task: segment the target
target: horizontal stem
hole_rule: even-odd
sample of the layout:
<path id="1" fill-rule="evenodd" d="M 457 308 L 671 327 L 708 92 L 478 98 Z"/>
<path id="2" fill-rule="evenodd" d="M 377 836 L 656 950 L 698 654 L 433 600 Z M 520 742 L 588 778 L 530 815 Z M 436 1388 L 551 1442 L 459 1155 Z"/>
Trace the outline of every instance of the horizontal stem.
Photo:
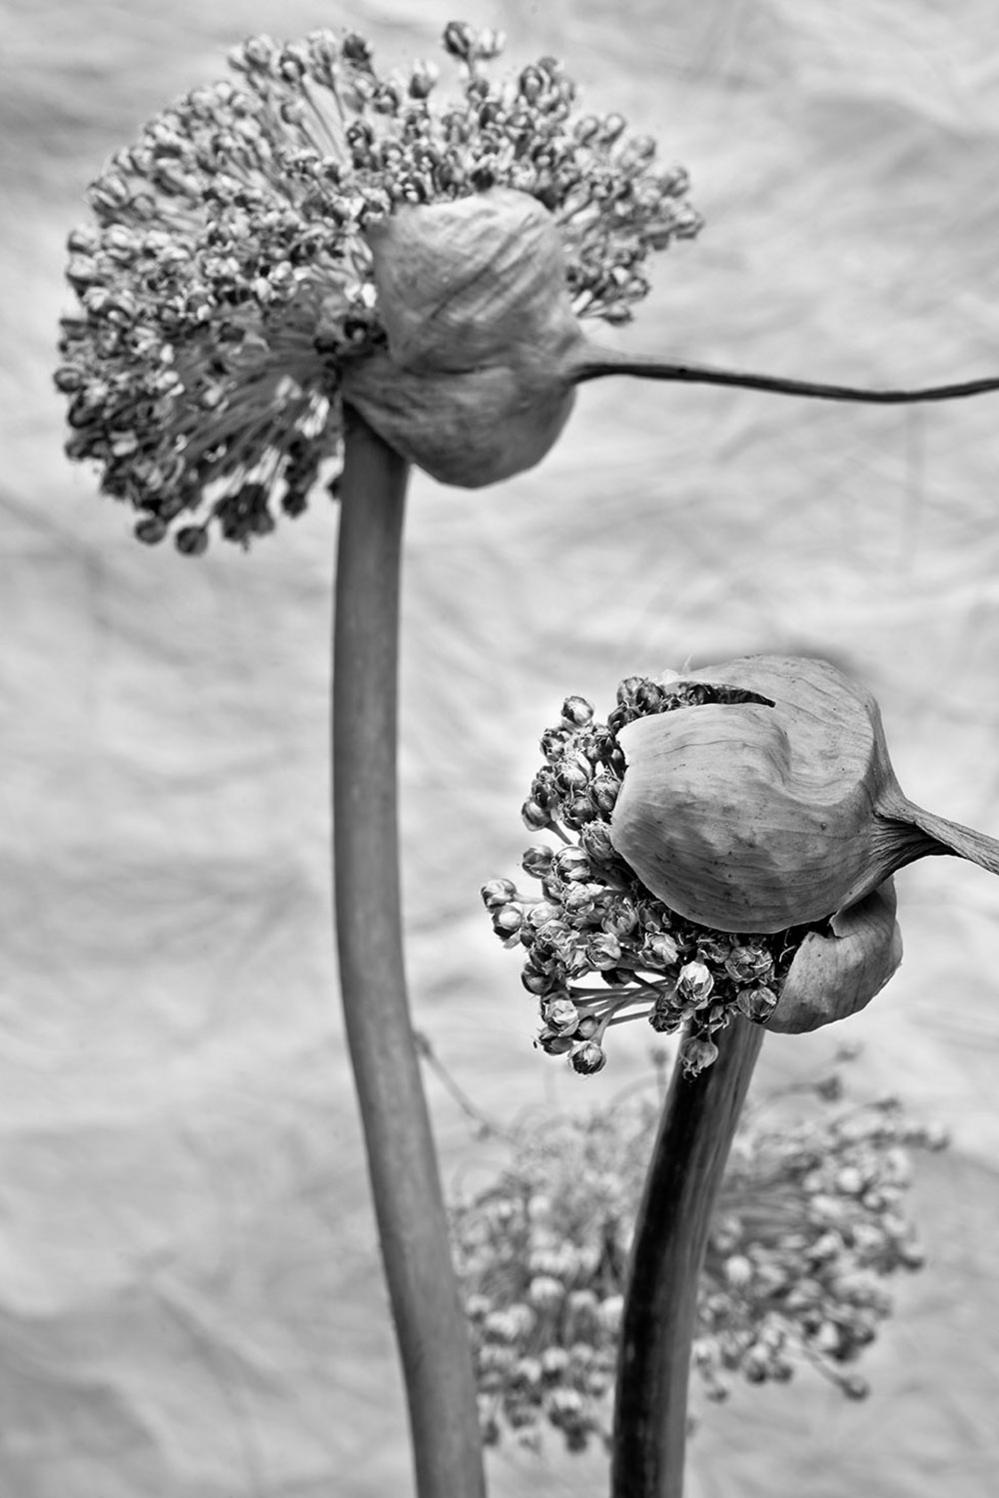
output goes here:
<path id="1" fill-rule="evenodd" d="M 834 401 L 876 404 L 907 404 L 944 401 L 999 391 L 999 376 L 987 376 L 974 380 L 926 387 L 877 389 L 750 372 L 742 372 L 668 361 L 645 355 L 619 355 L 614 351 L 588 347 L 571 372 L 572 384 L 579 384 L 598 378 L 619 375 L 656 380 L 752 389 L 772 393 Z"/>

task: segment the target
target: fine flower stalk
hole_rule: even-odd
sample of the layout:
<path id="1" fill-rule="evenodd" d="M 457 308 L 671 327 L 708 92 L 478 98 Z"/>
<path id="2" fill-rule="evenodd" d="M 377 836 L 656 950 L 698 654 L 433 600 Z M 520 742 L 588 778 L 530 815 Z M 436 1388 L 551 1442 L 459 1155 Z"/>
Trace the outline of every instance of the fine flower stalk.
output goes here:
<path id="1" fill-rule="evenodd" d="M 465 1319 L 452 1266 L 447 1218 L 407 997 L 401 928 L 396 775 L 398 643 L 401 546 L 408 464 L 350 412 L 342 477 L 334 627 L 332 750 L 336 927 L 346 1033 L 357 1089 L 381 1247 L 406 1387 L 418 1498 L 481 1498 L 485 1491 L 474 1376 Z"/>
<path id="2" fill-rule="evenodd" d="M 571 382 L 576 385 L 607 376 L 631 376 L 644 379 L 750 389 L 767 393 L 842 402 L 890 405 L 929 403 L 961 399 L 999 391 L 999 376 L 992 375 L 939 385 L 880 389 L 785 376 L 715 368 L 660 359 L 653 355 L 620 352 L 585 343 L 572 366 Z"/>
<path id="3" fill-rule="evenodd" d="M 740 1017 L 715 1036 L 719 1054 L 714 1063 L 695 1076 L 687 1075 L 678 1059 L 666 1100 L 636 1225 L 621 1334 L 613 1438 L 611 1498 L 681 1498 L 683 1491 L 689 1370 L 696 1317 L 698 1284 L 714 1207 L 735 1130 L 764 1036 L 763 1028 Z"/>

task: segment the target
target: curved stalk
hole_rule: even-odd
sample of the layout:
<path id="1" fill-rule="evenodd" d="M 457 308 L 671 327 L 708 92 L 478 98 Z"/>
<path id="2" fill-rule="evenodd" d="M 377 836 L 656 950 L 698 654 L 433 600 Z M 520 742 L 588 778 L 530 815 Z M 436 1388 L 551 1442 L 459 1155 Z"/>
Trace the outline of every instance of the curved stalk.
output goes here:
<path id="1" fill-rule="evenodd" d="M 714 1206 L 734 1133 L 764 1035 L 763 1028 L 740 1017 L 715 1037 L 720 1051 L 715 1063 L 693 1078 L 684 1075 L 678 1059 L 671 1082 L 636 1224 L 620 1345 L 613 1441 L 611 1498 L 682 1498 L 689 1370 L 696 1315 L 698 1284 Z"/>
<path id="2" fill-rule="evenodd" d="M 908 404 L 958 399 L 999 390 L 999 376 L 983 377 L 972 381 L 906 389 L 874 389 L 794 378 L 725 370 L 662 360 L 650 355 L 627 355 L 585 344 L 570 373 L 571 383 L 578 384 L 602 377 L 620 375 L 657 380 L 754 389 L 771 393 L 828 400 L 878 404 Z"/>
<path id="3" fill-rule="evenodd" d="M 351 412 L 342 481 L 335 612 L 332 740 L 335 909 L 346 1032 L 356 1082 L 383 1258 L 406 1386 L 419 1498 L 480 1498 L 485 1492 L 474 1377 L 465 1320 L 452 1267 L 447 1220 L 406 991 L 401 930 L 396 775 L 399 580 L 407 464 Z"/>

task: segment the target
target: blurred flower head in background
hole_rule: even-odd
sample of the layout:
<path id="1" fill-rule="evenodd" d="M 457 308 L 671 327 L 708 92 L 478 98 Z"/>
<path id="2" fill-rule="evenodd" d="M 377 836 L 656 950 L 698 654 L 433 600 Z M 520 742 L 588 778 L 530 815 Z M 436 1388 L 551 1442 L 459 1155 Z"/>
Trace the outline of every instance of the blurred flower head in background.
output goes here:
<path id="1" fill-rule="evenodd" d="M 141 511 L 136 534 L 150 544 L 172 532 L 181 552 L 198 555 L 206 547 L 210 528 L 243 545 L 273 529 L 276 509 L 297 516 L 316 481 L 335 477 L 341 450 L 343 381 L 387 348 L 371 247 L 402 210 L 451 203 L 500 190 L 527 196 L 557 228 L 565 295 L 573 316 L 625 322 L 648 287 L 643 268 L 647 254 L 696 233 L 700 221 L 686 202 L 687 174 L 657 166 L 654 140 L 629 135 L 621 115 L 585 116 L 575 111 L 575 83 L 548 57 L 499 82 L 487 74 L 503 38 L 454 21 L 444 30 L 444 50 L 464 75 L 458 97 L 437 101 L 437 66 L 418 61 L 408 73 L 379 74 L 363 37 L 321 30 L 289 45 L 256 36 L 231 54 L 232 79 L 195 89 L 148 124 L 135 144 L 118 152 L 88 192 L 94 223 L 70 234 L 68 275 L 80 309 L 63 320 L 57 385 L 69 398 L 69 456 L 100 464 L 103 491 Z"/>
<path id="2" fill-rule="evenodd" d="M 845 1106 L 838 1071 L 793 1091 L 814 1099 L 806 1117 L 776 1094 L 741 1122 L 718 1201 L 700 1282 L 693 1363 L 708 1399 L 726 1399 L 736 1378 L 752 1383 L 785 1382 L 810 1365 L 852 1398 L 864 1398 L 869 1386 L 853 1365 L 892 1310 L 885 1281 L 924 1262 L 918 1239 L 901 1206 L 911 1173 L 910 1148 L 941 1148 L 945 1136 L 909 1120 L 897 1099 Z M 484 1435 L 494 1444 L 505 1432 L 536 1449 L 546 1426 L 559 1432 L 569 1450 L 581 1451 L 593 1437 L 606 1439 L 630 1242 L 660 1110 L 652 1099 L 631 1099 L 579 1117 L 524 1122 L 511 1138 L 511 1162 L 494 1183 L 453 1207 L 453 1237 L 472 1335 Z"/>

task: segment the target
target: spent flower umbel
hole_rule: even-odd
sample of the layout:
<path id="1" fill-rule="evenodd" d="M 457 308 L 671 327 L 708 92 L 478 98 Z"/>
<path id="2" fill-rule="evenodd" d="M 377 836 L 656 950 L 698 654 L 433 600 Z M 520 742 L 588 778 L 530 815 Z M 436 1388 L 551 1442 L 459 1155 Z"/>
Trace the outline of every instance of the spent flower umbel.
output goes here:
<path id="1" fill-rule="evenodd" d="M 686 200 L 687 174 L 657 164 L 654 141 L 629 134 L 621 115 L 581 115 L 572 78 L 549 56 L 502 80 L 489 74 L 501 36 L 454 21 L 444 29 L 443 48 L 462 79 L 455 97 L 439 97 L 436 65 L 418 61 L 407 71 L 379 72 L 363 37 L 323 30 L 290 44 L 255 36 L 232 52 L 228 79 L 193 90 L 149 123 L 134 144 L 116 153 L 88 193 L 94 222 L 70 234 L 67 275 L 80 304 L 63 322 L 56 384 L 69 398 L 69 456 L 99 464 L 103 491 L 138 510 L 137 536 L 151 544 L 171 533 L 183 554 L 200 555 L 211 529 L 243 546 L 274 529 L 276 510 L 298 516 L 317 480 L 334 480 L 340 462 L 345 386 L 367 415 L 385 367 L 387 330 L 380 315 L 373 249 L 383 231 L 414 209 L 505 193 L 524 195 L 558 230 L 560 276 L 572 316 L 625 321 L 648 288 L 643 266 L 649 253 L 695 233 L 700 222 Z M 464 473 L 448 461 L 437 465 L 447 481 L 466 482 Z M 491 464 L 474 483 L 510 471 L 510 464 Z"/>
<path id="2" fill-rule="evenodd" d="M 887 1281 L 924 1263 L 918 1238 L 903 1210 L 913 1148 L 937 1148 L 945 1142 L 939 1132 L 911 1122 L 896 1099 L 843 1106 L 838 1071 L 807 1088 L 817 1104 L 806 1117 L 768 1102 L 766 1118 L 750 1109 L 740 1125 L 717 1205 L 699 1285 L 693 1363 L 707 1399 L 725 1399 L 735 1380 L 786 1382 L 802 1367 L 812 1367 L 854 1399 L 869 1391 L 854 1365 L 892 1310 Z M 517 1127 L 511 1141 L 511 1163 L 491 1186 L 456 1204 L 452 1214 L 456 1259 L 471 1328 L 484 1436 L 493 1443 L 506 1433 L 536 1449 L 546 1428 L 556 1430 L 572 1452 L 608 1435 L 608 1394 L 614 1380 L 631 1235 L 659 1113 L 651 1099 L 634 1100 L 582 1116 L 528 1121 Z"/>
<path id="3" fill-rule="evenodd" d="M 809 931 L 805 926 L 775 933 L 733 935 L 687 921 L 652 894 L 615 850 L 610 839 L 611 820 L 626 766 L 617 735 L 626 725 L 641 718 L 709 704 L 751 702 L 760 699 L 744 688 L 676 680 L 667 685 L 637 675 L 620 682 L 616 704 L 605 723 L 596 719 L 592 705 L 578 695 L 565 699 L 559 721 L 541 734 L 542 763 L 521 813 L 529 830 L 554 834 L 560 845 L 534 844 L 523 854 L 522 871 L 540 884 L 540 895 L 522 891 L 508 879 L 489 881 L 481 891 L 495 931 L 507 947 L 523 950 L 522 984 L 538 999 L 542 1026 L 536 1044 L 549 1054 L 566 1056 L 577 1073 L 593 1074 L 604 1066 L 606 1034 L 612 1026 L 643 1017 L 661 1034 L 684 1033 L 680 1056 L 687 1074 L 697 1074 L 717 1058 L 713 1036 L 740 1015 L 762 1024 L 772 1017 L 796 955 Z"/>

